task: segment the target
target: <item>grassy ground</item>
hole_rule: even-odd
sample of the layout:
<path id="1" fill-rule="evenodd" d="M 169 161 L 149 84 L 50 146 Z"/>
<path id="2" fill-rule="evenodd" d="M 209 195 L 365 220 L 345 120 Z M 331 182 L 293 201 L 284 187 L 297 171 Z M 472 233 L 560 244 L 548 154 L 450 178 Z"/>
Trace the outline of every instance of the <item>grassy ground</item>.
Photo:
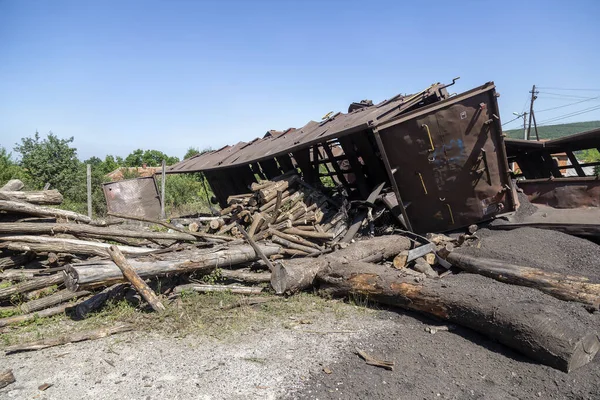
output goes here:
<path id="1" fill-rule="evenodd" d="M 310 294 L 302 294 L 287 298 L 270 295 L 261 296 L 266 302 L 256 305 L 240 305 L 247 297 L 226 292 L 202 294 L 193 292 L 183 294 L 168 305 L 166 312 L 160 314 L 132 305 L 125 300 L 107 305 L 100 311 L 91 315 L 83 321 L 74 321 L 67 315 L 39 319 L 6 328 L 0 334 L 0 348 L 8 346 L 79 331 L 89 330 L 117 323 L 131 323 L 138 331 L 155 331 L 171 337 L 182 337 L 188 335 L 202 335 L 222 340 L 232 339 L 245 332 L 260 330 L 274 324 L 289 329 L 300 324 L 311 324 L 318 319 L 323 318 L 339 319 L 347 316 L 349 312 L 373 312 L 371 308 L 366 308 L 367 302 L 361 299 L 348 303 L 336 300 L 329 300 Z"/>

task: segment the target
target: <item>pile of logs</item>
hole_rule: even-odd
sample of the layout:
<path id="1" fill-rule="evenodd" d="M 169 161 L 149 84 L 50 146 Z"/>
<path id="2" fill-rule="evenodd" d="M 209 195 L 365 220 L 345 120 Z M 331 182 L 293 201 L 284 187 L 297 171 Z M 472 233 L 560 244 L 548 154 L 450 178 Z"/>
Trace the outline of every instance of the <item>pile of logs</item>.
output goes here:
<path id="1" fill-rule="evenodd" d="M 320 253 L 340 240 L 348 229 L 345 211 L 333 200 L 304 182 L 295 174 L 285 174 L 271 181 L 262 181 L 251 185 L 252 193 L 230 196 L 228 200 L 228 206 L 221 211 L 221 216 L 210 222 L 209 232 L 217 234 L 229 234 L 238 238 L 243 238 L 239 226 L 245 227 L 250 238 L 256 241 L 267 240 L 282 246 L 284 255 L 293 256 L 304 256 Z"/>
<path id="2" fill-rule="evenodd" d="M 461 254 L 461 246 L 477 241 L 476 226 L 469 227 L 468 233 L 451 237 L 436 233 L 424 237 L 404 232 L 347 243 L 344 239 L 353 235 L 344 212 L 334 201 L 308 186 L 295 175 L 285 175 L 277 179 L 252 185 L 252 193 L 229 197 L 229 205 L 219 216 L 193 223 L 186 229 L 167 222 L 124 216 L 111 220 L 99 220 L 48 206 L 59 204 L 63 197 L 55 191 L 21 192 L 18 185 L 0 191 L 0 330 L 16 323 L 64 313 L 75 319 L 83 319 L 110 300 L 125 299 L 148 305 L 158 313 L 169 306 L 168 300 L 186 291 L 214 292 L 223 291 L 250 295 L 270 291 L 283 295 L 292 295 L 304 290 L 311 290 L 328 297 L 366 296 L 369 300 L 414 311 L 478 331 L 539 362 L 567 372 L 589 363 L 600 349 L 600 339 L 595 311 L 600 307 L 600 286 L 585 278 Z M 132 329 L 125 326 L 106 331 L 85 333 L 87 339 Z M 200 280 L 215 271 L 223 281 L 222 285 L 208 284 Z M 151 230 L 138 222 L 123 223 L 127 220 L 138 220 L 164 227 L 164 231 Z M 49 345 L 37 343 L 8 352 Z"/>

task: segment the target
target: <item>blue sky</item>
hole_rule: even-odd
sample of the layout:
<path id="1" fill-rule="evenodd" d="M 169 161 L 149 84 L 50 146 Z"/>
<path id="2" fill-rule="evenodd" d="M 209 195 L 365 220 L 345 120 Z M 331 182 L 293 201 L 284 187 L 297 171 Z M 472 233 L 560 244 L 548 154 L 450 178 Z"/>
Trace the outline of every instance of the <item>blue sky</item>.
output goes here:
<path id="1" fill-rule="evenodd" d="M 330 111 L 346 111 L 350 102 L 368 98 L 376 102 L 400 93 L 416 92 L 435 82 L 450 82 L 453 77 L 462 76 L 454 88 L 459 93 L 489 81 L 496 82 L 503 124 L 514 118 L 512 113 L 525 110 L 532 83 L 545 88 L 596 89 L 587 91 L 542 90 L 535 109 L 542 110 L 585 100 L 572 106 L 545 111 L 536 116 L 540 122 L 600 105 L 600 43 L 600 1 L 379 1 L 128 1 L 0 0 L 0 145 L 10 149 L 24 136 L 51 131 L 61 137 L 74 136 L 80 158 L 110 154 L 125 156 L 136 148 L 157 149 L 181 158 L 188 147 L 214 148 L 263 135 L 267 130 L 302 126 L 311 119 L 317 120 Z M 600 109 L 557 121 L 562 122 L 600 119 Z M 504 128 L 519 127 L 517 120 Z"/>

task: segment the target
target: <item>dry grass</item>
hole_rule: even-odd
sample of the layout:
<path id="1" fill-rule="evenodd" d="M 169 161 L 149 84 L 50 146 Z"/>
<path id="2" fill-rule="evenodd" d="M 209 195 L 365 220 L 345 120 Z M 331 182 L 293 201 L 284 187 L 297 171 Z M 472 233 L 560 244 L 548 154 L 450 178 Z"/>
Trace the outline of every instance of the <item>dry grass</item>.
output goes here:
<path id="1" fill-rule="evenodd" d="M 63 315 L 35 320 L 5 329 L 0 335 L 0 348 L 7 346 L 79 331 L 94 329 L 103 326 L 124 322 L 133 324 L 140 331 L 154 331 L 170 337 L 182 337 L 188 335 L 208 336 L 220 340 L 232 340 L 249 331 L 258 331 L 277 326 L 292 329 L 299 324 L 308 324 L 321 318 L 340 319 L 345 317 L 351 312 L 372 312 L 359 304 L 326 299 L 310 294 L 301 294 L 288 298 L 271 295 L 263 296 L 269 301 L 256 305 L 236 306 L 247 297 L 226 292 L 204 293 L 184 293 L 168 305 L 166 312 L 160 314 L 150 311 L 144 307 L 136 307 L 125 301 L 108 304 L 100 311 L 91 315 L 83 321 L 74 321 L 67 315 Z"/>

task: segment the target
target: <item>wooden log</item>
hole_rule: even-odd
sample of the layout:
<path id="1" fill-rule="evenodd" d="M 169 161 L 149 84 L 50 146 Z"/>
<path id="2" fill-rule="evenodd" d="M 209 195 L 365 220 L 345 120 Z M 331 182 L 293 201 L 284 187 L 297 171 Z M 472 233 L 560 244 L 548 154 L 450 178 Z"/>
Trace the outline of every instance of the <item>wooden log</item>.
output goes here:
<path id="1" fill-rule="evenodd" d="M 23 182 L 17 179 L 11 179 L 5 184 L 1 187 L 0 186 L 0 191 L 18 191 L 22 190 L 24 186 Z"/>
<path id="2" fill-rule="evenodd" d="M 501 284 L 491 279 L 472 274 L 449 275 L 443 279 L 425 279 L 417 284 L 413 277 L 404 276 L 399 271 L 380 265 L 357 262 L 344 263 L 339 262 L 330 264 L 317 274 L 322 294 L 328 296 L 345 296 L 356 295 L 367 296 L 369 300 L 417 311 L 473 329 L 514 349 L 541 363 L 566 372 L 574 370 L 590 362 L 600 349 L 600 337 L 588 312 L 569 303 L 560 301 L 529 288 Z"/>
<path id="3" fill-rule="evenodd" d="M 387 259 L 392 258 L 400 252 L 409 248 L 411 244 L 410 240 L 404 236 L 394 235 L 388 235 L 360 241 L 350 244 L 344 249 L 322 256 L 312 259 L 299 259 L 285 260 L 276 264 L 271 277 L 271 285 L 277 294 L 292 294 L 307 289 L 311 287 L 319 270 L 323 268 L 332 262 L 349 262 L 366 258 L 373 255 L 380 254 L 382 259 Z"/>
<path id="4" fill-rule="evenodd" d="M 205 233 L 197 232 L 190 232 L 176 226 L 165 221 L 146 218 L 137 216 L 133 216 L 109 212 L 107 214 L 114 217 L 123 219 L 127 219 L 150 223 L 160 225 L 177 232 L 188 234 L 201 238 L 207 241 L 220 243 L 228 241 L 232 241 L 235 239 L 227 236 L 222 236 Z"/>
<path id="5" fill-rule="evenodd" d="M 38 236 L 10 235 L 0 235 L 0 248 L 5 248 L 11 250 L 22 251 L 45 252 L 61 252 L 65 253 L 89 255 L 106 256 L 106 250 L 111 245 L 104 243 L 80 240 L 76 239 L 68 239 Z M 153 253 L 157 251 L 156 249 L 143 248 L 128 246 L 118 246 L 119 250 L 126 254 L 133 255 L 140 255 Z"/>
<path id="6" fill-rule="evenodd" d="M 62 290 L 48 296 L 26 302 L 18 307 L 21 312 L 25 314 L 35 312 L 70 300 L 86 296 L 92 293 L 88 291 L 83 291 L 73 292 L 66 289 Z"/>
<path id="7" fill-rule="evenodd" d="M 7 200 L 0 200 L 0 211 L 5 211 L 11 213 L 19 213 L 37 216 L 46 217 L 61 218 L 70 221 L 74 221 L 99 226 L 103 226 L 107 225 L 106 221 L 100 220 L 93 220 L 89 217 L 75 212 L 42 206 L 34 205 L 26 203 Z"/>
<path id="8" fill-rule="evenodd" d="M 116 246 L 112 245 L 107 249 L 107 251 L 113 261 L 119 268 L 124 276 L 144 299 L 148 302 L 154 311 L 161 312 L 166 310 L 165 306 L 160 301 L 160 300 L 151 288 L 140 277 L 130 265 L 121 251 Z"/>
<path id="9" fill-rule="evenodd" d="M 278 189 L 276 197 L 276 201 L 274 209 L 270 219 L 270 223 L 274 223 L 276 222 L 278 217 L 281 212 L 282 198 L 282 191 Z"/>
<path id="10" fill-rule="evenodd" d="M 202 251 L 186 252 L 165 255 L 162 260 L 156 256 L 140 259 L 128 259 L 129 263 L 141 278 L 167 275 L 173 275 L 195 271 L 207 274 L 214 270 L 215 268 L 240 264 L 256 260 L 258 257 L 250 245 L 233 245 L 224 249 L 207 249 Z M 68 289 L 74 291 L 101 286 L 106 286 L 125 281 L 124 276 L 114 262 L 107 260 L 102 260 L 65 265 L 65 284 Z M 281 250 L 281 246 L 258 244 L 263 253 L 268 256 L 278 254 Z"/>
<path id="11" fill-rule="evenodd" d="M 226 224 L 223 218 L 218 218 L 209 222 L 210 229 L 215 230 L 215 231 L 219 229 Z"/>
<path id="12" fill-rule="evenodd" d="M 432 278 L 438 277 L 437 273 L 431 266 L 423 257 L 420 257 L 416 259 L 415 258 L 413 268 L 415 271 L 420 272 L 426 275 L 427 277 Z"/>
<path id="13" fill-rule="evenodd" d="M 126 237 L 127 238 L 152 239 L 178 240 L 187 241 L 196 241 L 200 239 L 196 236 L 188 233 L 172 232 L 155 232 L 142 229 L 131 230 L 111 227 L 99 227 L 87 225 L 66 223 L 2 223 L 0 226 L 0 234 L 48 234 L 53 235 L 62 233 L 66 234 L 81 235 L 92 235 L 99 238 L 110 239 Z"/>
<path id="14" fill-rule="evenodd" d="M 1 272 L 0 273 L 0 280 L 20 281 L 33 278 L 34 277 L 42 274 L 47 271 L 44 269 L 29 269 L 20 268 L 16 269 L 7 269 Z"/>
<path id="15" fill-rule="evenodd" d="M 255 284 L 262 283 L 266 283 L 270 282 L 271 276 L 271 272 L 253 272 L 247 269 L 238 270 L 220 269 L 220 276 L 230 280 L 242 282 Z"/>
<path id="16" fill-rule="evenodd" d="M 0 319 L 0 327 L 4 327 L 9 325 L 31 321 L 32 321 L 38 318 L 44 318 L 64 313 L 67 308 L 75 306 L 71 303 L 64 303 L 59 305 L 49 308 L 44 309 L 37 312 L 26 314 L 13 316 L 5 318 Z"/>
<path id="17" fill-rule="evenodd" d="M 11 369 L 8 369 L 1 372 L 0 373 L 0 389 L 4 388 L 5 387 L 16 381 L 12 371 Z"/>
<path id="18" fill-rule="evenodd" d="M 0 272 L 4 269 L 23 265 L 35 258 L 35 254 L 30 252 L 29 253 L 12 255 L 6 257 L 0 258 Z M 3 222 L 0 226 L 5 224 Z"/>
<path id="19" fill-rule="evenodd" d="M 19 191 L 0 191 L 0 200 L 6 200 L 26 202 L 30 204 L 45 205 L 60 205 L 63 201 L 63 195 L 57 190 L 49 190 L 45 191 L 29 191 L 25 192 Z"/>
<path id="20" fill-rule="evenodd" d="M 265 217 L 259 212 L 255 212 L 252 218 L 252 222 L 250 226 L 248 232 L 249 237 L 253 237 L 254 235 L 260 227 L 262 223 L 266 221 Z"/>
<path id="21" fill-rule="evenodd" d="M 56 274 L 45 277 L 40 277 L 19 283 L 15 285 L 0 289 L 0 300 L 9 298 L 13 295 L 23 293 L 34 290 L 48 287 L 53 285 L 57 285 L 63 283 L 64 279 L 61 274 Z"/>
<path id="22" fill-rule="evenodd" d="M 275 205 L 278 199 L 274 198 L 269 201 L 264 203 L 259 207 L 259 211 L 264 212 L 262 213 L 269 212 L 275 208 Z M 295 189 L 291 189 L 282 192 L 282 204 L 286 204 L 291 198 L 296 198 L 297 193 Z"/>
<path id="23" fill-rule="evenodd" d="M 229 292 L 235 294 L 263 294 L 263 288 L 259 287 L 253 287 L 234 285 L 219 285 L 197 284 L 193 283 L 177 286 L 174 290 L 175 294 L 180 294 L 183 292 L 190 291 L 206 293 L 211 292 Z"/>
<path id="24" fill-rule="evenodd" d="M 24 351 L 32 351 L 61 345 L 89 340 L 94 340 L 106 337 L 115 334 L 133 330 L 133 326 L 129 324 L 119 324 L 109 327 L 103 327 L 96 329 L 82 332 L 78 332 L 53 338 L 45 339 L 29 343 L 11 346 L 5 348 L 5 354 L 11 354 Z"/>
<path id="25" fill-rule="evenodd" d="M 241 225 L 237 224 L 237 227 L 240 232 L 244 238 L 253 249 L 255 252 L 265 264 L 271 272 L 273 269 L 273 265 L 255 242 L 243 228 Z"/>
<path id="26" fill-rule="evenodd" d="M 332 240 L 334 237 L 332 233 L 322 233 L 308 230 L 298 229 L 297 227 L 293 227 L 284 230 L 284 233 L 286 233 L 303 237 L 308 238 L 326 240 Z"/>
<path id="27" fill-rule="evenodd" d="M 123 298 L 126 289 L 130 285 L 122 283 L 115 284 L 107 288 L 78 304 L 75 309 L 75 316 L 79 319 L 85 319 L 90 313 L 99 309 L 109 301 L 115 301 Z"/>
<path id="28" fill-rule="evenodd" d="M 278 191 L 286 191 L 296 183 L 298 179 L 298 175 L 293 175 L 288 178 L 282 180 L 272 185 L 266 187 L 257 191 L 259 198 L 264 202 L 268 202 L 271 200 L 276 198 Z"/>
<path id="29" fill-rule="evenodd" d="M 590 282 L 588 278 L 580 276 L 568 275 L 520 265 L 511 264 L 498 260 L 476 257 L 454 252 L 448 255 L 447 260 L 453 265 L 467 272 L 478 274 L 506 283 L 534 288 L 562 300 L 577 302 L 590 305 L 596 309 L 600 308 L 600 284 Z"/>
<path id="30" fill-rule="evenodd" d="M 273 240 L 275 237 L 283 239 L 287 242 L 294 243 L 303 247 L 291 247 L 301 250 L 305 251 L 314 252 L 315 250 L 319 251 L 323 249 L 322 247 L 312 242 L 306 240 L 302 238 L 284 233 L 272 228 L 269 228 L 269 232 L 273 236 Z M 312 251 L 308 250 L 311 249 Z"/>
<path id="31" fill-rule="evenodd" d="M 281 252 L 284 255 L 286 255 L 294 257 L 303 257 L 307 256 L 312 253 L 307 252 L 300 250 L 288 248 L 283 248 Z"/>

